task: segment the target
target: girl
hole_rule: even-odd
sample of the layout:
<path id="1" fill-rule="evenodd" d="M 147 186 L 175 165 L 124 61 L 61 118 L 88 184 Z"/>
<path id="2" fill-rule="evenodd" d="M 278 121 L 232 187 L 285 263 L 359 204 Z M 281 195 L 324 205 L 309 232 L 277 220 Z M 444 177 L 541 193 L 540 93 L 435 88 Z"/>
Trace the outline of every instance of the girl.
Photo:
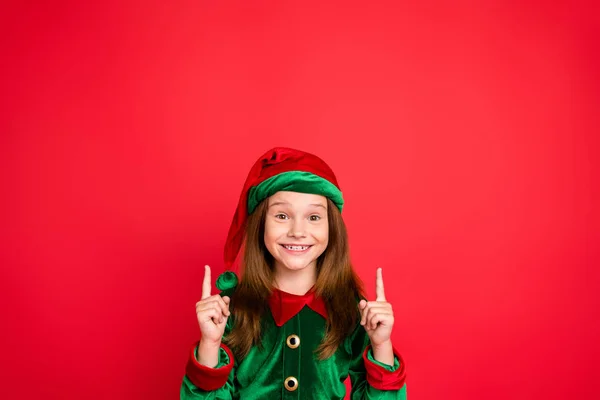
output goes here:
<path id="1" fill-rule="evenodd" d="M 288 148 L 274 148 L 260 158 L 249 172 L 225 245 L 225 264 L 230 269 L 244 243 L 241 280 L 231 271 L 224 272 L 215 283 L 221 294 L 211 295 L 211 269 L 206 265 L 201 299 L 195 306 L 202 339 L 192 347 L 180 393 L 181 400 L 207 399 L 343 399 L 346 391 L 344 381 L 349 375 L 351 382 L 351 399 L 406 399 L 405 366 L 400 354 L 393 349 L 390 337 L 394 321 L 392 307 L 385 299 L 381 269 L 377 270 L 376 301 L 365 301 L 361 284 L 350 263 L 347 233 L 341 214 L 344 202 L 341 191 L 333 172 L 323 160 L 311 154 Z"/>

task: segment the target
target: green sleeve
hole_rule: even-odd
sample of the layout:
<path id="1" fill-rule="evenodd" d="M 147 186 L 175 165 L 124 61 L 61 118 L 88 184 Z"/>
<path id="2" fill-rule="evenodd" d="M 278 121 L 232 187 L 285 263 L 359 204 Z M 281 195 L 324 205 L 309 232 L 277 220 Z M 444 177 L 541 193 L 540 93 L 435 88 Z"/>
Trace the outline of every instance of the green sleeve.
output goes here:
<path id="1" fill-rule="evenodd" d="M 236 366 L 234 365 L 225 385 L 218 389 L 213 391 L 205 391 L 197 387 L 185 376 L 184 376 L 180 391 L 180 400 L 230 400 L 234 398 L 233 395 L 235 392 L 235 386 L 233 382 L 235 375 Z M 228 354 L 221 347 L 219 355 L 219 364 L 214 368 L 219 368 L 226 365 L 230 362 Z M 196 357 L 197 355 L 197 347 L 196 349 Z"/>
<path id="2" fill-rule="evenodd" d="M 370 342 L 367 334 L 363 327 L 359 324 L 350 338 L 347 339 L 352 350 L 352 360 L 350 365 L 349 374 L 351 382 L 351 393 L 350 398 L 353 400 L 406 400 L 406 384 L 404 384 L 400 390 L 379 390 L 371 386 L 367 380 L 367 376 L 363 354 Z M 394 359 L 394 366 L 387 365 L 379 362 L 374 359 L 370 350 L 367 353 L 367 359 L 391 372 L 395 371 L 400 366 L 397 358 Z"/>

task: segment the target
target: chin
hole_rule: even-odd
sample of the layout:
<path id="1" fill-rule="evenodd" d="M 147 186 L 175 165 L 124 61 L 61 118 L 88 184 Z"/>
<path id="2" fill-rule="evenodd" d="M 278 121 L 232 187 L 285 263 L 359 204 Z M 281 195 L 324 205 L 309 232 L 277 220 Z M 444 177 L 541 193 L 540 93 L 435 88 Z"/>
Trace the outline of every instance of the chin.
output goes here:
<path id="1" fill-rule="evenodd" d="M 289 262 L 285 259 L 278 259 L 277 262 L 284 268 L 291 271 L 299 271 L 308 268 L 309 268 L 314 262 L 316 266 L 316 260 L 312 260 L 307 262 L 298 260 Z"/>
<path id="2" fill-rule="evenodd" d="M 297 271 L 302 270 L 310 266 L 311 263 L 306 264 L 304 263 L 288 263 L 280 261 L 280 265 L 282 265 L 285 269 L 293 271 Z"/>

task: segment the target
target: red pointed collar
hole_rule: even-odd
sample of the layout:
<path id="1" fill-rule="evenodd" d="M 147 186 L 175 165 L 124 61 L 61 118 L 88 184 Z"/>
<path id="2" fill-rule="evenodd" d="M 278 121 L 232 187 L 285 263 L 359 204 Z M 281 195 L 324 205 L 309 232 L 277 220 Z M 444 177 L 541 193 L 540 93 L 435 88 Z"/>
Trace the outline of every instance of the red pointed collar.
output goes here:
<path id="1" fill-rule="evenodd" d="M 281 290 L 274 288 L 269 300 L 269 305 L 274 319 L 277 326 L 282 326 L 290 319 L 300 312 L 305 305 L 325 318 L 327 318 L 327 312 L 325 304 L 322 298 L 315 296 L 314 287 L 303 295 L 296 295 L 281 291 Z"/>

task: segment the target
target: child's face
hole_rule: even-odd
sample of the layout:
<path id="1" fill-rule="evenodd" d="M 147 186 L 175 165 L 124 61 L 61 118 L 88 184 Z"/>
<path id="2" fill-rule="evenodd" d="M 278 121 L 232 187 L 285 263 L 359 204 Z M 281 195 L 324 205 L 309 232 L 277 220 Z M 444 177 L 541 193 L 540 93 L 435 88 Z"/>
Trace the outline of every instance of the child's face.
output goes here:
<path id="1" fill-rule="evenodd" d="M 275 260 L 275 269 L 284 268 L 290 270 L 301 270 L 307 268 L 316 268 L 316 262 L 318 258 L 325 250 L 328 244 L 329 232 L 326 196 L 285 191 L 280 191 L 271 196 L 268 200 L 268 208 L 265 220 L 265 230 L 264 239 L 266 247 Z"/>

